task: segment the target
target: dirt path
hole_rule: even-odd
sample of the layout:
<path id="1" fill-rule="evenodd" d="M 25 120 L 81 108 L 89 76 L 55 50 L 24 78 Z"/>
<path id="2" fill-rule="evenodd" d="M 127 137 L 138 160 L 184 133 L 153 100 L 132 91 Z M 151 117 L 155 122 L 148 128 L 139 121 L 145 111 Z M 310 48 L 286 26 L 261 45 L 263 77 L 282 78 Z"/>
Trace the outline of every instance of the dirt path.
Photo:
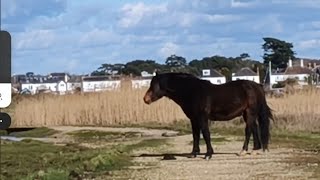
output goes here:
<path id="1" fill-rule="evenodd" d="M 174 135 L 178 132 L 167 130 L 161 130 L 138 128 L 108 128 L 86 127 L 49 127 L 62 132 L 57 136 L 65 137 L 62 135 L 72 131 L 81 130 L 94 130 L 120 132 L 140 132 L 144 134 L 140 139 L 149 138 L 158 138 L 160 137 L 168 139 L 169 145 L 154 149 L 146 149 L 134 152 L 135 156 L 134 161 L 137 166 L 131 167 L 127 170 L 119 171 L 114 173 L 112 179 L 125 179 L 176 180 L 185 179 L 189 180 L 196 179 L 202 180 L 211 179 L 296 179 L 311 179 L 312 172 L 307 170 L 309 167 L 303 163 L 299 164 L 289 163 L 285 161 L 296 157 L 308 156 L 310 153 L 296 151 L 292 149 L 278 148 L 271 148 L 269 153 L 261 155 L 255 155 L 237 156 L 240 150 L 243 142 L 231 137 L 227 138 L 229 141 L 219 142 L 212 142 L 215 153 L 210 161 L 203 160 L 203 154 L 196 158 L 189 158 L 182 154 L 191 152 L 192 145 L 190 143 L 192 140 L 192 135 L 188 135 L 169 137 L 163 137 L 163 134 L 169 134 Z M 175 160 L 162 160 L 164 153 L 176 153 Z M 201 152 L 204 153 L 206 149 L 205 145 L 200 145 Z M 140 157 L 138 156 L 145 153 L 145 156 Z M 316 166 L 320 166 L 320 164 L 313 164 Z M 111 179 L 103 177 L 102 179 Z"/>
<path id="2" fill-rule="evenodd" d="M 61 134 L 65 134 L 70 132 L 82 130 L 92 130 L 110 132 L 139 132 L 143 134 L 143 136 L 148 137 L 158 137 L 162 135 L 163 133 L 170 134 L 176 134 L 179 132 L 168 130 L 156 129 L 138 128 L 122 128 L 104 127 L 91 127 L 65 126 L 53 126 L 49 128 L 56 130 L 61 131 Z"/>
<path id="3" fill-rule="evenodd" d="M 228 142 L 222 143 L 214 143 L 214 149 L 216 153 L 211 160 L 207 161 L 203 160 L 203 154 L 196 158 L 188 158 L 184 156 L 175 156 L 177 160 L 161 160 L 164 156 L 152 157 L 138 157 L 134 160 L 142 164 L 146 162 L 158 164 L 151 169 L 133 170 L 129 177 L 132 179 L 158 179 L 169 180 L 186 179 L 190 180 L 195 179 L 203 180 L 208 179 L 270 179 L 311 179 L 312 173 L 306 171 L 307 166 L 301 165 L 294 165 L 284 162 L 285 159 L 300 155 L 299 152 L 295 152 L 291 149 L 271 149 L 269 153 L 264 155 L 247 155 L 243 157 L 237 156 L 237 154 L 242 146 L 242 142 L 232 139 Z M 188 153 L 192 147 L 189 142 L 193 139 L 191 135 L 186 135 L 177 137 L 170 138 L 170 143 L 174 146 L 163 152 L 168 153 Z M 146 153 L 151 155 L 155 153 L 146 151 L 144 152 L 136 152 L 137 154 Z M 203 153 L 206 149 L 206 147 L 202 144 L 201 149 Z"/>

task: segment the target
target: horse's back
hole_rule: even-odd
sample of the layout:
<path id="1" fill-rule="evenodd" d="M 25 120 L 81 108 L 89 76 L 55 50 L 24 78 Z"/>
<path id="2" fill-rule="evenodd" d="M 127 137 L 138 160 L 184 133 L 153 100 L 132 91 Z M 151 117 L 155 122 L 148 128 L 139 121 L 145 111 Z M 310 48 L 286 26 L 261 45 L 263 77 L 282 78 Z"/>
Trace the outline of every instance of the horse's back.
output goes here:
<path id="1" fill-rule="evenodd" d="M 245 80 L 237 80 L 235 81 L 231 81 L 220 85 L 214 86 L 210 93 L 214 98 L 214 99 L 223 103 L 232 102 L 230 103 L 238 102 L 242 102 L 239 104 L 247 103 L 245 104 L 250 103 L 250 104 L 254 103 L 253 101 L 261 100 L 261 97 L 264 96 L 263 93 L 264 92 L 263 87 L 259 84 L 253 81 Z"/>

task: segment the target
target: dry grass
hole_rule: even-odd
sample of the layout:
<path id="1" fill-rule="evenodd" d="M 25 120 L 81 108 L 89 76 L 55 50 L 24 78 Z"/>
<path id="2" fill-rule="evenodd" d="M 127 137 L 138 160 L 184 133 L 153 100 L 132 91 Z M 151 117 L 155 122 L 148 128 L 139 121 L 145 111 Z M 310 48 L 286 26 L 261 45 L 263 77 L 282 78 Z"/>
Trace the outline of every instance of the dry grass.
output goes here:
<path id="1" fill-rule="evenodd" d="M 127 81 L 123 87 L 118 91 L 84 94 L 78 94 L 61 96 L 49 95 L 41 95 L 29 97 L 21 97 L 12 104 L 13 126 L 19 127 L 32 126 L 73 125 L 96 125 L 100 126 L 119 125 L 131 125 L 156 123 L 159 124 L 171 124 L 186 117 L 178 105 L 166 98 L 160 100 L 151 105 L 144 104 L 143 97 L 146 89 L 134 90 L 130 88 Z M 320 131 L 320 90 L 310 89 L 305 91 L 297 92 L 292 95 L 287 95 L 283 98 L 268 98 L 268 103 L 274 111 L 276 126 L 289 130 L 299 130 Z M 233 120 L 230 124 L 235 124 Z"/>
<path id="2" fill-rule="evenodd" d="M 294 92 L 293 94 L 287 94 L 282 98 L 268 98 L 268 104 L 274 111 L 275 120 L 276 126 L 282 129 L 291 130 L 299 130 L 316 131 L 320 131 L 320 89 L 312 88 L 307 88 L 307 89 Z"/>
<path id="3" fill-rule="evenodd" d="M 25 98 L 20 98 L 19 103 L 14 105 L 13 119 L 13 126 L 39 126 L 62 125 L 101 125 L 105 126 L 112 125 L 135 124 L 140 124 L 144 122 L 167 123 L 186 118 L 179 106 L 172 101 L 165 98 L 149 106 L 143 103 L 143 97 L 146 89 L 133 90 L 126 85 L 118 91 L 112 91 L 97 93 L 77 94 L 61 96 L 49 95 L 41 95 Z"/>

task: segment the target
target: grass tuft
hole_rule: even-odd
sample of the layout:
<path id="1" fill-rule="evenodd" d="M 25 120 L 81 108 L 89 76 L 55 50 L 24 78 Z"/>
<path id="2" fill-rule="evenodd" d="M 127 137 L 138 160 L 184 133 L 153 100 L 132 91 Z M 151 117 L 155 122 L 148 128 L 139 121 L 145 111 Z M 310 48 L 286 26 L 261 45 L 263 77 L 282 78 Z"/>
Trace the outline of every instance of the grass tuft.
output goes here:
<path id="1" fill-rule="evenodd" d="M 73 174 L 73 176 L 82 176 L 84 179 L 84 174 L 91 177 L 95 177 L 110 171 L 124 169 L 128 166 L 132 165 L 130 153 L 131 151 L 149 147 L 158 147 L 165 144 L 165 140 L 152 139 L 148 140 L 144 140 L 136 144 L 130 145 L 115 145 L 110 147 L 92 149 L 79 146 L 76 144 L 69 144 L 65 146 L 56 146 L 51 144 L 28 139 L 20 142 L 15 142 L 3 140 L 1 142 L 1 162 L 2 172 L 1 179 L 8 179 L 12 180 L 19 179 L 66 179 Z"/>
<path id="2" fill-rule="evenodd" d="M 19 137 L 29 137 L 40 138 L 49 137 L 59 132 L 59 131 L 52 129 L 44 127 L 40 127 L 42 128 L 36 128 L 31 130 L 18 132 L 13 132 L 9 134 L 10 136 Z"/>
<path id="3" fill-rule="evenodd" d="M 126 138 L 141 137 L 141 133 L 139 132 L 115 132 L 92 130 L 81 130 L 77 131 L 74 131 L 66 134 L 70 135 L 75 138 L 79 140 L 78 141 L 84 142 L 96 140 L 103 140 L 110 141 L 121 138 L 123 139 Z"/>

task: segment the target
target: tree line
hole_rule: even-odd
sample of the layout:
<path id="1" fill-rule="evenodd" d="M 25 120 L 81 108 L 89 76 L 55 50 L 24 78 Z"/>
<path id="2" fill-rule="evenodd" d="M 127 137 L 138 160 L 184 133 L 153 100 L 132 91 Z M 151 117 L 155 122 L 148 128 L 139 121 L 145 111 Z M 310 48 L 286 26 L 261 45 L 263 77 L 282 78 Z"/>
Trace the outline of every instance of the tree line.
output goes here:
<path id="1" fill-rule="evenodd" d="M 295 60 L 295 53 L 293 50 L 293 44 L 285 41 L 270 37 L 264 37 L 263 40 L 262 48 L 264 52 L 263 57 L 264 61 L 262 62 L 252 59 L 248 53 L 243 53 L 236 57 L 226 57 L 218 55 L 203 58 L 199 60 L 195 59 L 188 62 L 185 57 L 174 54 L 166 58 L 165 64 L 158 63 L 154 60 L 149 60 L 151 59 L 143 60 L 138 59 L 136 60 L 130 61 L 124 64 L 103 64 L 96 70 L 90 74 L 94 76 L 116 74 L 119 75 L 123 75 L 140 76 L 142 71 L 152 73 L 156 70 L 160 72 L 187 72 L 199 76 L 202 69 L 215 69 L 227 77 L 227 81 L 231 80 L 232 73 L 237 71 L 244 67 L 249 67 L 255 72 L 259 71 L 261 81 L 264 77 L 270 60 L 271 61 L 273 69 L 278 68 L 286 68 L 289 59 Z"/>

